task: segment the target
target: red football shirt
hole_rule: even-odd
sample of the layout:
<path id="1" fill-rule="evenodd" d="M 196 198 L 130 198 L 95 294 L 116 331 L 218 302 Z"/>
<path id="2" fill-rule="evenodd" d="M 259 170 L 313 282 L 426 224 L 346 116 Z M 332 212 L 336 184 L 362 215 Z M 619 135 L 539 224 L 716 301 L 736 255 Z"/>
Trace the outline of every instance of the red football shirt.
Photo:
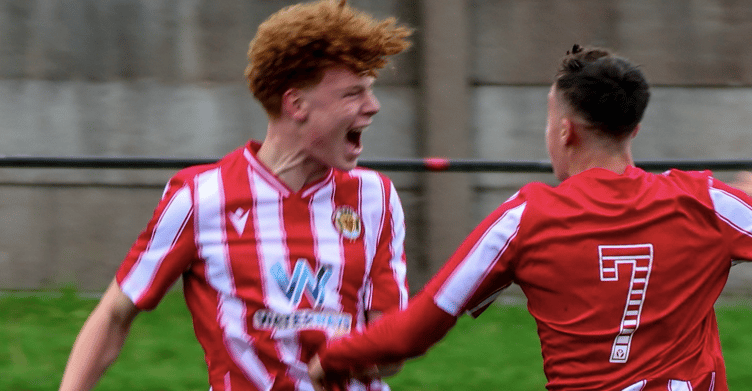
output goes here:
<path id="1" fill-rule="evenodd" d="M 178 277 L 183 277 L 185 298 L 194 321 L 195 333 L 204 350 L 212 391 L 249 390 L 311 390 L 306 364 L 318 347 L 328 339 L 364 328 L 366 310 L 385 311 L 406 306 L 408 296 L 405 265 L 403 211 L 394 186 L 385 176 L 374 171 L 359 168 L 346 172 L 332 170 L 322 179 L 294 193 L 255 158 L 259 144 L 249 143 L 216 163 L 188 168 L 177 173 L 170 181 L 152 219 L 129 252 L 116 276 L 121 288 L 141 310 L 154 308 Z M 383 382 L 375 381 L 367 387 L 354 381 L 350 390 L 389 390 Z"/>
<path id="2" fill-rule="evenodd" d="M 658 176 L 630 166 L 622 176 L 604 169 L 592 169 L 570 178 L 555 187 L 536 183 L 527 185 L 484 220 L 404 312 L 391 314 L 360 338 L 348 338 L 332 343 L 322 355 L 322 365 L 330 370 L 362 365 L 377 360 L 392 360 L 422 352 L 445 333 L 457 317 L 466 312 L 477 315 L 511 282 L 519 284 L 527 297 L 529 310 L 537 323 L 549 390 L 696 390 L 727 391 L 725 369 L 713 307 L 727 280 L 732 260 L 752 260 L 752 198 L 712 178 L 709 172 L 683 172 L 674 170 Z"/>

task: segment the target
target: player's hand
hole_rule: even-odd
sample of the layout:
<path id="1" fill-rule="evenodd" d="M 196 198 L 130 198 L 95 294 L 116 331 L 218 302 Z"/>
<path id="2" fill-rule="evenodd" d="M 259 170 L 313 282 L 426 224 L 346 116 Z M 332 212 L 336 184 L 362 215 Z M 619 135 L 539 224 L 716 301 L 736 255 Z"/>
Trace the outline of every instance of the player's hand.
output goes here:
<path id="1" fill-rule="evenodd" d="M 374 365 L 371 368 L 355 372 L 355 371 L 351 373 L 351 377 L 356 379 L 364 384 L 368 384 L 375 379 L 381 377 L 381 373 L 378 367 Z"/>
<path id="2" fill-rule="evenodd" d="M 364 384 L 368 384 L 373 380 L 382 376 L 377 366 L 364 370 L 351 372 L 350 375 L 326 373 L 321 365 L 319 356 L 315 355 L 308 363 L 308 373 L 315 391 L 343 391 L 347 390 L 347 384 L 350 378 L 356 379 Z"/>
<path id="3" fill-rule="evenodd" d="M 308 373 L 315 391 L 344 391 L 348 388 L 346 386 L 348 379 L 341 376 L 337 376 L 327 375 L 322 366 L 318 355 L 316 355 L 308 362 Z"/>
<path id="4" fill-rule="evenodd" d="M 752 196 L 752 172 L 747 171 L 743 171 L 738 173 L 734 181 L 728 184 L 731 186 L 743 191 Z"/>
<path id="5" fill-rule="evenodd" d="M 378 376 L 381 378 L 390 377 L 395 375 L 401 371 L 404 365 L 403 361 L 391 364 L 383 364 L 377 366 Z"/>

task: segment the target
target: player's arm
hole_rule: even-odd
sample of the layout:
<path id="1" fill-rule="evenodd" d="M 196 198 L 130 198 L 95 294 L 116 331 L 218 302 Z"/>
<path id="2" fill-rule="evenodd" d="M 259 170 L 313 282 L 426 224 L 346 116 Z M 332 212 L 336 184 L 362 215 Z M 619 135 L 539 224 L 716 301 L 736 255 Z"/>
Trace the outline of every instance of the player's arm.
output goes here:
<path id="1" fill-rule="evenodd" d="M 395 363 L 389 364 L 377 365 L 377 371 L 376 375 L 380 377 L 388 377 L 396 375 L 402 369 L 404 365 L 404 361 L 400 361 Z M 380 311 L 367 311 L 366 316 L 367 321 L 369 324 L 373 323 L 384 314 Z"/>
<path id="2" fill-rule="evenodd" d="M 84 324 L 74 344 L 61 382 L 60 391 L 79 391 L 92 389 L 107 369 L 115 360 L 119 354 L 126 338 L 133 320 L 140 311 L 121 290 L 116 281 L 113 280 L 99 303 Z"/>
<path id="3" fill-rule="evenodd" d="M 747 262 L 752 261 L 752 222 L 752 184 L 752 173 L 740 173 L 735 182 L 726 184 L 714 178 L 710 188 L 710 192 L 714 210 L 719 218 L 720 226 L 725 228 L 726 232 L 724 236 L 728 242 L 728 247 L 731 252 L 732 266 L 738 262 Z"/>
<path id="4" fill-rule="evenodd" d="M 433 301 L 433 296 L 423 291 L 412 300 L 406 310 L 387 313 L 366 329 L 364 333 L 347 336 L 333 341 L 319 352 L 309 363 L 309 374 L 313 383 L 317 390 L 334 389 L 327 386 L 338 382 L 354 373 L 363 371 L 377 363 L 399 363 L 406 359 L 419 356 L 444 337 L 456 322 L 456 317 L 439 308 Z"/>

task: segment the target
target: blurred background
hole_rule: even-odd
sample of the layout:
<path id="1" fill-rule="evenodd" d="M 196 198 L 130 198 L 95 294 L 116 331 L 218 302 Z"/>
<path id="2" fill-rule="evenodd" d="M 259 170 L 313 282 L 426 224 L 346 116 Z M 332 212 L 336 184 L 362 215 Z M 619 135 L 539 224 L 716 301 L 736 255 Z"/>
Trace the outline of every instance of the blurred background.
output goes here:
<path id="1" fill-rule="evenodd" d="M 414 46 L 381 72 L 375 91 L 383 107 L 366 136 L 364 159 L 441 157 L 519 161 L 547 161 L 544 139 L 546 95 L 561 56 L 575 44 L 605 46 L 641 65 L 654 90 L 641 131 L 633 146 L 636 160 L 691 159 L 751 159 L 752 140 L 752 2 L 743 0 L 353 0 L 349 3 L 379 17 L 393 16 L 415 29 Z M 263 139 L 267 117 L 248 91 L 243 76 L 248 44 L 263 20 L 292 0 L 0 0 L 0 154 L 10 156 L 103 156 L 220 157 L 251 139 Z M 82 291 L 101 292 L 114 275 L 120 261 L 150 217 L 166 182 L 176 169 L 58 169 L 17 167 L 0 169 L 0 291 L 53 290 L 65 286 Z M 533 180 L 556 184 L 551 174 L 385 172 L 396 182 L 407 216 L 408 277 L 413 291 L 419 289 L 475 225 L 522 185 Z M 744 297 L 752 294 L 752 275 L 740 266 L 724 294 Z M 735 172 L 717 172 L 720 179 L 732 179 Z"/>

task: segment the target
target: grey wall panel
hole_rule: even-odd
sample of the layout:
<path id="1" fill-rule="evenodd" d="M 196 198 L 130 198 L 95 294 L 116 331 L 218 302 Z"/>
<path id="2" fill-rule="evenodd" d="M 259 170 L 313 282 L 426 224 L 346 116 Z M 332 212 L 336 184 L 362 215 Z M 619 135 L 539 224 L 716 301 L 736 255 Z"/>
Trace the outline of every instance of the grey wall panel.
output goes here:
<path id="1" fill-rule="evenodd" d="M 635 159 L 644 160 L 694 158 L 699 159 L 749 159 L 752 148 L 752 88 L 690 88 L 654 87 L 639 134 L 633 142 Z M 509 160 L 548 160 L 544 142 L 548 87 L 503 87 L 480 87 L 473 90 L 473 114 L 477 156 L 486 159 Z"/>
<path id="2" fill-rule="evenodd" d="M 247 61 L 246 52 L 259 24 L 271 14 L 296 1 L 186 0 L 111 0 L 107 1 L 10 0 L 0 3 L 0 55 L 0 78 L 31 78 L 35 79 L 111 81 L 148 78 L 166 82 L 194 83 L 207 81 L 230 82 L 242 81 Z M 395 15 L 401 23 L 417 28 L 416 1 L 384 1 L 362 0 L 351 2 L 355 6 L 380 18 Z M 396 57 L 394 65 L 400 72 L 384 71 L 383 78 L 391 84 L 413 84 L 417 83 L 416 53 L 412 51 Z"/>
<path id="3" fill-rule="evenodd" d="M 652 95 L 640 133 L 634 142 L 635 159 L 675 159 L 680 158 L 693 159 L 752 159 L 752 88 L 705 88 L 701 89 L 683 88 L 655 88 Z"/>
<path id="4" fill-rule="evenodd" d="M 64 285 L 71 285 L 84 290 L 102 290 L 113 277 L 114 273 L 126 252 L 148 220 L 161 194 L 160 189 L 144 190 L 130 189 L 126 191 L 81 189 L 60 187 L 50 188 L 30 188 L 1 186 L 3 197 L 3 234 L 0 238 L 0 252 L 4 261 L 0 275 L 0 288 L 5 289 L 54 289 Z"/>
<path id="5" fill-rule="evenodd" d="M 214 85 L 206 87 L 157 83 L 148 81 L 132 82 L 59 82 L 30 80 L 26 81 L 0 81 L 0 111 L 5 120 L 0 124 L 0 134 L 7 135 L 12 141 L 1 146 L 4 154 L 74 155 L 134 155 L 207 156 L 223 154 L 250 137 L 262 137 L 266 131 L 265 115 L 243 86 Z"/>
<path id="6" fill-rule="evenodd" d="M 478 0 L 470 2 L 474 29 L 472 45 L 473 79 L 482 84 L 537 84 L 551 82 L 558 60 L 575 43 L 608 47 L 644 66 L 649 79 L 655 84 L 726 85 L 752 85 L 752 47 L 747 43 L 752 35 L 752 2 L 739 0 L 638 1 L 618 0 Z"/>

